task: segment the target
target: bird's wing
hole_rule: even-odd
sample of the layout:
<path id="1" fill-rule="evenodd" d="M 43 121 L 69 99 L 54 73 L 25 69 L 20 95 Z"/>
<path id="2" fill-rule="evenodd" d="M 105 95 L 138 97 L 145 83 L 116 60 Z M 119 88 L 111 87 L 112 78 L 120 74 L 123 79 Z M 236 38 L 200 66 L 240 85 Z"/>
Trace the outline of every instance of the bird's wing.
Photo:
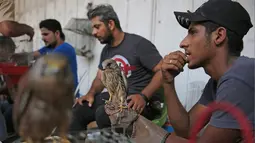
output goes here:
<path id="1" fill-rule="evenodd" d="M 128 85 L 127 78 L 123 70 L 121 70 L 121 76 L 125 86 L 125 90 L 127 93 L 128 89 Z"/>
<path id="2" fill-rule="evenodd" d="M 106 76 L 104 71 L 102 71 L 101 74 L 101 81 L 106 88 L 107 83 L 106 82 Z"/>

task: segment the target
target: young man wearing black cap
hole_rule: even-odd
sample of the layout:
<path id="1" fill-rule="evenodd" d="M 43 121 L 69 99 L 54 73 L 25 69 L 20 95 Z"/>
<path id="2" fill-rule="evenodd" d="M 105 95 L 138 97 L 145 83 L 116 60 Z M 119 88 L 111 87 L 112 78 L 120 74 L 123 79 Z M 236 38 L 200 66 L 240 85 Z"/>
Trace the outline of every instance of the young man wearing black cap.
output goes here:
<path id="1" fill-rule="evenodd" d="M 187 13 L 179 12 L 174 12 L 176 18 L 181 26 L 188 29 L 188 34 L 180 44 L 180 47 L 185 50 L 185 53 L 178 51 L 172 52 L 165 56 L 161 68 L 164 81 L 163 85 L 165 90 L 165 96 L 168 104 L 168 114 L 170 121 L 174 128 L 176 135 L 180 137 L 187 138 L 190 136 L 190 132 L 194 124 L 203 111 L 207 108 L 206 106 L 213 101 L 220 102 L 228 102 L 242 110 L 252 125 L 253 131 L 255 126 L 254 111 L 254 69 L 255 60 L 244 56 L 240 56 L 240 54 L 243 49 L 243 38 L 252 26 L 249 14 L 247 12 L 239 3 L 229 0 L 210 0 L 201 6 L 193 13 L 188 11 Z M 187 62 L 190 69 L 195 69 L 203 66 L 205 73 L 211 77 L 208 82 L 198 103 L 188 112 L 184 108 L 177 97 L 174 85 L 174 79 L 179 73 L 183 71 L 183 67 Z M 213 113 L 206 123 L 209 123 L 201 137 L 199 138 L 199 142 L 214 143 L 226 143 L 235 142 L 241 138 L 241 129 L 238 122 L 230 115 L 223 111 L 218 111 Z M 173 136 L 169 136 L 168 140 L 170 143 Z"/>

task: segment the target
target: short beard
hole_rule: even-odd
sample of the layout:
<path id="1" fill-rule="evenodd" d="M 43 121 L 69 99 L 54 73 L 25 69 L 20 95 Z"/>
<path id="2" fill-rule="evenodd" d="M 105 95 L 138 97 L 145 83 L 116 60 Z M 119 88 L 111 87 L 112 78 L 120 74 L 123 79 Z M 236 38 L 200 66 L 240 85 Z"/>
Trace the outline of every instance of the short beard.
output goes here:
<path id="1" fill-rule="evenodd" d="M 99 43 L 103 44 L 107 44 L 111 45 L 113 43 L 114 39 L 113 35 L 110 30 L 108 26 L 107 28 L 107 33 L 108 33 L 106 38 L 102 41 Z"/>

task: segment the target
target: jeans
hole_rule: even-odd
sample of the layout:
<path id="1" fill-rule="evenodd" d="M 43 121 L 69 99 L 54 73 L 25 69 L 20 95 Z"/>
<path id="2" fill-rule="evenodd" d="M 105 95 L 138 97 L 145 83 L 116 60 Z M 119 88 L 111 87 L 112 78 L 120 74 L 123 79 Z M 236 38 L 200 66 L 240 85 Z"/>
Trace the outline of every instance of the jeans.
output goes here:
<path id="1" fill-rule="evenodd" d="M 93 102 L 92 107 L 90 107 L 88 106 L 88 102 L 86 101 L 83 102 L 83 105 L 80 105 L 78 104 L 73 108 L 72 115 L 73 113 L 72 117 L 71 126 L 70 124 L 69 131 L 72 132 L 86 130 L 87 128 L 87 126 L 90 122 L 95 121 L 95 114 L 97 109 L 100 105 L 104 105 L 105 104 L 105 100 L 107 100 L 109 99 L 109 95 L 106 91 L 105 93 L 103 93 L 95 95 L 94 104 Z"/>

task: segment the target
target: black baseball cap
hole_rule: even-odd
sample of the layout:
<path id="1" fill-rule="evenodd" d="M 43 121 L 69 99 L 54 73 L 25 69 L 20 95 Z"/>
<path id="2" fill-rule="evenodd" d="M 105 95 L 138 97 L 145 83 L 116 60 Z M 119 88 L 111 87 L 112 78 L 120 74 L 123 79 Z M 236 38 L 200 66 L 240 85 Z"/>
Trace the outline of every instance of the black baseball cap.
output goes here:
<path id="1" fill-rule="evenodd" d="M 180 25 L 185 28 L 188 29 L 191 22 L 197 22 L 210 21 L 220 25 L 242 37 L 247 34 L 247 33 L 252 26 L 253 28 L 250 17 L 247 11 L 237 2 L 235 2 L 231 0 L 209 0 L 203 4 L 194 12 L 189 12 L 191 11 L 185 12 L 174 12 L 176 18 Z"/>

